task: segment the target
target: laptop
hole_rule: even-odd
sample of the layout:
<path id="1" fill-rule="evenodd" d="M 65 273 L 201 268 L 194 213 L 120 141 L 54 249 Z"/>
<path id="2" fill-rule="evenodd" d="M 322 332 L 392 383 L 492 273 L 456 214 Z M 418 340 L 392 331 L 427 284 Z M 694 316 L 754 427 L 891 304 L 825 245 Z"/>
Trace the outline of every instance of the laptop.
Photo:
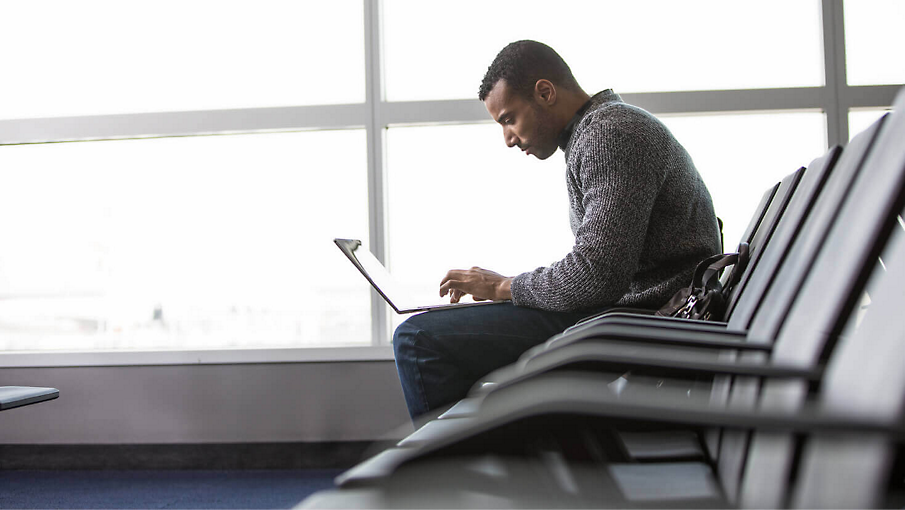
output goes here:
<path id="1" fill-rule="evenodd" d="M 506 301 L 484 301 L 420 305 L 411 298 L 393 279 L 389 272 L 370 251 L 364 248 L 360 240 L 338 238 L 333 241 L 387 303 L 399 314 L 404 314 L 425 311 L 438 310 L 461 307 L 478 306 L 499 303 Z"/>

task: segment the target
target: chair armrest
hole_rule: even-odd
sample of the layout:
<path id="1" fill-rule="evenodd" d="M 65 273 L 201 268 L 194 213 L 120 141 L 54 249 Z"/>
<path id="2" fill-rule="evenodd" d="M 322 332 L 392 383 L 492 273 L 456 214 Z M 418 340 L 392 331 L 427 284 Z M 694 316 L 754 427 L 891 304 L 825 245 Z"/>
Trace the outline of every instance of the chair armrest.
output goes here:
<path id="1" fill-rule="evenodd" d="M 0 411 L 11 409 L 58 398 L 59 394 L 59 390 L 52 388 L 35 387 L 13 386 L 2 386 L 0 389 Z"/>
<path id="2" fill-rule="evenodd" d="M 647 314 L 608 310 L 599 314 L 584 318 L 566 330 L 567 331 L 595 325 L 613 323 L 629 323 L 640 326 L 649 327 L 682 328 L 725 329 L 727 323 L 723 322 L 658 316 L 651 313 Z"/>
<path id="3" fill-rule="evenodd" d="M 709 377 L 720 375 L 789 378 L 818 380 L 824 371 L 822 366 L 804 369 L 794 366 L 783 366 L 761 361 L 747 361 L 741 362 L 721 360 L 717 357 L 721 351 L 706 348 L 702 349 L 671 345 L 644 345 L 636 343 L 609 340 L 579 342 L 522 358 L 515 363 L 492 372 L 472 387 L 470 396 L 482 396 L 547 373 L 566 370 L 579 370 L 590 372 L 622 373 L 631 371 L 643 376 L 653 372 L 656 376 L 690 378 L 698 376 Z"/>
<path id="4" fill-rule="evenodd" d="M 534 353 L 584 341 L 617 340 L 625 340 L 639 342 L 721 349 L 732 349 L 758 351 L 772 351 L 772 344 L 744 342 L 747 333 L 723 329 L 697 328 L 693 327 L 686 329 L 642 328 L 632 324 L 615 322 L 595 325 L 555 336 L 543 344 L 543 349 L 529 351 Z"/>
<path id="5" fill-rule="evenodd" d="M 636 391 L 628 398 L 616 395 L 608 388 L 608 378 L 580 372 L 557 372 L 543 375 L 498 393 L 487 395 L 481 405 L 481 413 L 456 419 L 432 420 L 399 443 L 400 447 L 392 448 L 337 478 L 337 485 L 348 486 L 387 476 L 402 464 L 501 426 L 538 416 L 553 414 L 582 414 L 605 419 L 613 425 L 645 423 L 696 428 L 722 427 L 736 429 L 800 433 L 835 433 L 880 434 L 900 443 L 905 442 L 905 426 L 897 420 L 872 419 L 831 413 L 822 410 L 817 402 L 807 402 L 796 411 L 770 411 L 757 408 L 745 409 L 714 407 L 708 399 L 677 400 L 663 397 L 653 392 Z"/>
<path id="6" fill-rule="evenodd" d="M 586 317 L 580 320 L 577 324 L 581 324 L 586 322 L 600 320 L 615 316 L 653 316 L 657 310 L 640 308 L 624 307 L 614 307 Z"/>
<path id="7" fill-rule="evenodd" d="M 804 369 L 799 367 L 778 365 L 763 361 L 749 362 L 723 361 L 715 358 L 715 354 L 700 355 L 696 352 L 683 349 L 684 345 L 676 349 L 642 350 L 632 349 L 633 346 L 614 342 L 585 342 L 563 347 L 545 355 L 538 355 L 530 359 L 518 361 L 519 368 L 527 375 L 554 370 L 562 370 L 571 365 L 594 365 L 612 372 L 641 371 L 653 370 L 659 375 L 667 376 L 676 375 L 685 377 L 697 375 L 711 376 L 718 375 L 748 376 L 778 378 L 798 378 L 818 381 L 824 371 L 822 366 Z"/>
<path id="8" fill-rule="evenodd" d="M 636 391 L 628 398 L 617 396 L 608 387 L 609 379 L 597 374 L 561 371 L 542 375 L 485 396 L 478 414 L 457 419 L 437 420 L 430 422 L 400 443 L 406 445 L 406 451 L 400 455 L 399 463 L 404 462 L 504 425 L 544 415 L 559 414 L 577 414 L 606 419 L 609 425 L 615 427 L 640 423 L 706 428 L 715 427 L 811 433 L 828 432 L 878 433 L 900 442 L 905 441 L 905 431 L 902 424 L 892 420 L 876 420 L 825 413 L 814 403 L 807 403 L 799 411 L 788 412 L 714 407 L 708 398 L 678 399 L 652 391 Z"/>
<path id="9" fill-rule="evenodd" d="M 582 373 L 561 372 L 539 377 L 504 394 L 488 396 L 482 406 L 487 421 L 497 421 L 504 413 L 512 416 L 513 420 L 540 413 L 561 412 L 571 413 L 578 412 L 611 419 L 706 428 L 711 427 L 803 433 L 868 433 L 885 435 L 898 442 L 905 442 L 905 424 L 894 418 L 874 418 L 829 412 L 822 409 L 817 401 L 807 401 L 796 411 L 766 410 L 758 408 L 742 409 L 713 406 L 708 399 L 691 399 L 679 401 L 658 397 L 655 391 L 636 391 L 628 398 L 620 397 L 607 390 L 607 378 L 594 378 Z"/>

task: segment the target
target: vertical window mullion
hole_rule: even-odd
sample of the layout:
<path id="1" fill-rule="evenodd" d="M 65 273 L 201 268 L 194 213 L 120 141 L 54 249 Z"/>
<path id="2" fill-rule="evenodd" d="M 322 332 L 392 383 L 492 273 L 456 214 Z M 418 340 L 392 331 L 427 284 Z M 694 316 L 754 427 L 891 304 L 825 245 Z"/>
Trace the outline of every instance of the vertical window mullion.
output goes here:
<path id="1" fill-rule="evenodd" d="M 386 244 L 385 167 L 384 161 L 385 132 L 377 113 L 384 96 L 382 75 L 380 9 L 379 0 L 362 0 L 364 4 L 366 87 L 368 161 L 369 231 L 369 245 L 375 256 L 383 263 L 387 262 Z M 371 289 L 371 309 L 372 341 L 373 345 L 387 345 L 389 328 L 388 306 L 375 290 Z"/>
<path id="2" fill-rule="evenodd" d="M 844 30 L 844 21 L 843 2 L 839 0 L 821 0 L 822 14 L 825 75 L 825 86 L 828 92 L 825 108 L 827 119 L 827 141 L 829 146 L 847 143 L 849 138 L 848 119 L 848 102 L 846 96 L 847 87 Z"/>

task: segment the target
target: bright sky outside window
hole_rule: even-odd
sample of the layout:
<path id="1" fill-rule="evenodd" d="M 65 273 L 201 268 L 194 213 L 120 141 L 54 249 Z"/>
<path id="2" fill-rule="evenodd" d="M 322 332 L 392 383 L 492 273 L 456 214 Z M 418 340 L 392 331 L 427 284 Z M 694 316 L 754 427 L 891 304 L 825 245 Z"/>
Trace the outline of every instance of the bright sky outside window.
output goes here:
<path id="1" fill-rule="evenodd" d="M 362 0 L 332 0 L 328 2 L 273 0 L 257 2 L 220 2 L 209 0 L 135 0 L 126 2 L 111 0 L 35 0 L 24 2 L 4 2 L 0 23 L 0 47 L 4 48 L 3 69 L 4 79 L 0 81 L 0 119 L 152 112 L 349 103 L 364 102 L 364 56 Z"/>
<path id="2" fill-rule="evenodd" d="M 481 78 L 497 52 L 508 43 L 520 39 L 537 39 L 550 45 L 566 59 L 581 84 L 591 93 L 604 88 L 613 88 L 618 92 L 630 92 L 820 86 L 823 82 L 820 2 L 771 0 L 754 2 L 643 0 L 629 2 L 564 0 L 551 4 L 533 0 L 514 4 L 500 1 L 466 0 L 451 3 L 413 0 L 386 0 L 383 5 L 387 99 L 392 101 L 475 98 Z"/>
<path id="3" fill-rule="evenodd" d="M 876 85 L 905 83 L 905 60 L 901 56 L 902 48 L 905 48 L 905 33 L 902 29 L 902 24 L 905 19 L 905 3 L 900 0 L 846 0 L 844 6 L 846 53 L 846 71 L 849 85 Z"/>
<path id="4" fill-rule="evenodd" d="M 858 109 L 856 110 L 850 110 L 848 115 L 849 121 L 849 139 L 853 138 L 857 134 L 866 129 L 877 120 L 890 110 L 886 109 Z"/>
<path id="5" fill-rule="evenodd" d="M 369 288 L 331 243 L 334 236 L 368 237 L 364 130 L 333 131 L 134 140 L 0 147 L 0 297 L 0 350 L 270 347 L 371 344 Z"/>

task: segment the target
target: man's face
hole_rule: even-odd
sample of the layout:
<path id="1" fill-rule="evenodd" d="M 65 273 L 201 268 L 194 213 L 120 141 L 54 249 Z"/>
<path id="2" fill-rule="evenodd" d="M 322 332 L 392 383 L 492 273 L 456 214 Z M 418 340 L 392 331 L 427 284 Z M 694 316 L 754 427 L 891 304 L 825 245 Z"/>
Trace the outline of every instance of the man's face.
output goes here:
<path id="1" fill-rule="evenodd" d="M 494 86 L 485 99 L 484 104 L 491 117 L 503 127 L 504 141 L 508 147 L 518 146 L 522 151 L 543 160 L 551 156 L 558 148 L 557 137 L 558 137 L 549 108 L 540 97 L 524 97 L 514 92 L 504 80 L 500 80 Z"/>

